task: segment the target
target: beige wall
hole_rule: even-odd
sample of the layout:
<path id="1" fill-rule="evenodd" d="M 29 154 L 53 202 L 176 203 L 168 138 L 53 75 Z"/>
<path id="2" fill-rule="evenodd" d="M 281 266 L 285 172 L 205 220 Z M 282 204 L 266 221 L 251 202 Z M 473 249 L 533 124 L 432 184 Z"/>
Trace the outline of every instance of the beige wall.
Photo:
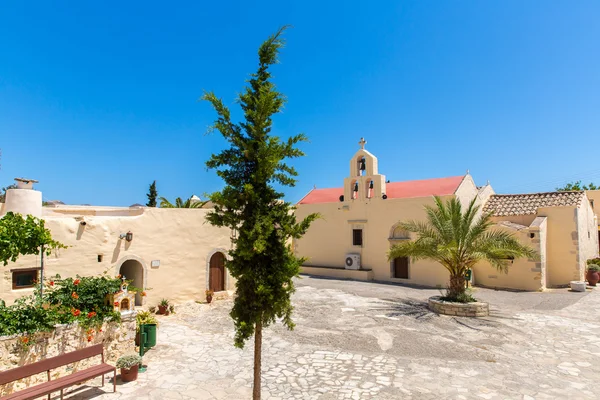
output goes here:
<path id="1" fill-rule="evenodd" d="M 392 279 L 392 267 L 386 256 L 392 243 L 389 239 L 395 225 L 400 221 L 425 219 L 424 205 L 434 205 L 433 197 L 427 198 L 389 199 L 373 199 L 366 201 L 358 201 L 318 204 L 299 204 L 296 213 L 299 219 L 313 212 L 320 212 L 323 217 L 313 223 L 305 236 L 294 244 L 297 255 L 309 258 L 304 265 L 311 266 L 342 267 L 347 253 L 357 253 L 361 255 L 361 263 L 364 268 L 373 269 L 373 279 L 381 281 L 392 281 L 431 286 L 447 286 L 448 273 L 440 264 L 426 260 L 411 263 L 409 267 L 409 279 Z M 363 247 L 352 246 L 352 232 L 354 228 L 363 230 Z M 473 184 L 473 197 L 477 193 Z M 451 195 L 442 199 L 447 200 Z"/>
<path id="2" fill-rule="evenodd" d="M 588 199 L 586 195 L 583 202 L 577 210 L 577 218 L 579 247 L 578 248 L 580 274 L 581 276 L 580 280 L 582 280 L 585 273 L 586 266 L 586 262 L 588 259 L 596 257 L 598 254 L 598 227 L 596 217 Z"/>
<path id="3" fill-rule="evenodd" d="M 230 233 L 228 229 L 213 227 L 205 221 L 206 209 L 165 209 L 155 208 L 113 209 L 113 213 L 138 214 L 133 216 L 95 216 L 92 207 L 76 212 L 65 209 L 63 215 L 60 208 L 46 210 L 53 215 L 43 217 L 54 238 L 69 246 L 46 258 L 45 276 L 58 273 L 64 277 L 80 274 L 85 276 L 96 275 L 108 270 L 111 275 L 118 275 L 121 264 L 128 260 L 138 261 L 143 267 L 145 287 L 153 288 L 147 292 L 146 305 L 156 305 L 161 298 L 167 298 L 175 303 L 194 299 L 203 300 L 208 281 L 208 262 L 212 252 L 230 250 Z M 27 256 L 2 268 L 0 283 L 0 297 L 10 303 L 16 298 L 31 293 L 30 289 L 12 290 L 12 277 L 11 270 L 21 268 L 34 268 L 39 266 L 39 257 Z M 129 231 L 133 232 L 133 239 L 130 243 L 118 236 Z M 234 280 L 226 274 L 227 289 L 234 290 Z M 152 260 L 160 260 L 160 267 L 151 267 Z M 102 208 L 99 213 L 110 214 L 109 208 Z M 98 254 L 103 256 L 102 262 L 98 262 Z M 79 223 L 83 220 L 87 223 L 84 227 Z M 88 214 L 82 219 L 81 214 Z"/>
<path id="4" fill-rule="evenodd" d="M 582 280 L 579 268 L 578 255 L 577 208 L 573 207 L 549 207 L 538 209 L 538 216 L 545 216 L 548 218 L 547 257 L 547 283 L 548 287 L 564 286 L 568 285 L 571 280 Z"/>
<path id="5" fill-rule="evenodd" d="M 474 280 L 475 284 L 490 287 L 515 289 L 532 291 L 541 290 L 546 287 L 546 251 L 547 229 L 547 218 L 540 218 L 539 225 L 528 227 L 523 226 L 519 229 L 509 227 L 501 225 L 497 225 L 492 229 L 506 231 L 512 234 L 522 243 L 532 248 L 541 256 L 539 260 L 534 259 L 520 258 L 508 263 L 508 267 L 507 271 L 500 271 L 493 267 L 488 262 L 482 262 L 478 264 L 473 268 Z M 529 236 L 533 234 L 533 239 Z"/>

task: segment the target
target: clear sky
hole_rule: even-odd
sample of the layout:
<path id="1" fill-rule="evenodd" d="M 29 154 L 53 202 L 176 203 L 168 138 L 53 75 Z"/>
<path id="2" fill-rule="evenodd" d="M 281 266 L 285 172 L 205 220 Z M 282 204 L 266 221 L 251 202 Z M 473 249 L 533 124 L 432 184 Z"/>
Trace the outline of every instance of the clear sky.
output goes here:
<path id="1" fill-rule="evenodd" d="M 341 187 L 361 135 L 368 140 L 367 149 L 379 157 L 380 172 L 393 181 L 463 175 L 468 168 L 479 185 L 489 180 L 498 193 L 548 191 L 575 178 L 600 183 L 600 1 L 311 1 L 265 2 L 194 1 L 190 2 L 108 2 L 14 1 L 0 3 L 0 186 L 9 185 L 16 176 L 38 179 L 46 200 L 59 199 L 71 204 L 122 205 L 145 203 L 148 184 L 157 179 L 159 194 L 171 199 L 218 190 L 223 184 L 204 164 L 210 154 L 226 145 L 218 134 L 204 135 L 216 115 L 208 104 L 196 101 L 205 89 L 214 91 L 235 109 L 235 97 L 257 65 L 256 50 L 262 41 L 284 23 L 295 26 L 286 33 L 287 44 L 274 71 L 276 85 L 290 99 L 283 113 L 275 117 L 275 133 L 283 137 L 303 131 L 312 141 L 302 146 L 308 156 L 294 163 L 300 172 L 299 185 L 286 191 L 288 200 L 297 201 L 313 187 Z"/>

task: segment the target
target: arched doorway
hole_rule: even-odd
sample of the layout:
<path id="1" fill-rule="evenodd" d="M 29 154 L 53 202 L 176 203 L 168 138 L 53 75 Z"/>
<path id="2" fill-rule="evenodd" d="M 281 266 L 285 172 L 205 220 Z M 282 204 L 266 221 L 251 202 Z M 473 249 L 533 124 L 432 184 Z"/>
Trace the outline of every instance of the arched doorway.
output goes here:
<path id="1" fill-rule="evenodd" d="M 132 259 L 124 261 L 119 270 L 119 274 L 120 274 L 128 280 L 133 282 L 130 283 L 137 288 L 144 290 L 144 272 L 142 264 L 139 261 Z M 141 293 L 137 292 L 135 296 L 135 306 L 142 306 L 142 298 Z"/>
<path id="2" fill-rule="evenodd" d="M 225 255 L 220 252 L 216 252 L 210 257 L 209 270 L 209 289 L 215 292 L 221 291 L 225 290 Z"/>

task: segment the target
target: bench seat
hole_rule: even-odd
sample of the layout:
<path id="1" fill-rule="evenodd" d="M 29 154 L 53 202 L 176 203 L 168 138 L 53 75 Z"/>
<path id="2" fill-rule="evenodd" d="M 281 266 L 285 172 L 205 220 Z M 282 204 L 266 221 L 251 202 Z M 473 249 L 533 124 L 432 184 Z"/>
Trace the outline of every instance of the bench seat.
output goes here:
<path id="1" fill-rule="evenodd" d="M 83 382 L 96 377 L 115 372 L 117 368 L 103 362 L 102 364 L 91 367 L 54 380 L 44 382 L 1 398 L 4 400 L 18 400 L 35 399 Z"/>

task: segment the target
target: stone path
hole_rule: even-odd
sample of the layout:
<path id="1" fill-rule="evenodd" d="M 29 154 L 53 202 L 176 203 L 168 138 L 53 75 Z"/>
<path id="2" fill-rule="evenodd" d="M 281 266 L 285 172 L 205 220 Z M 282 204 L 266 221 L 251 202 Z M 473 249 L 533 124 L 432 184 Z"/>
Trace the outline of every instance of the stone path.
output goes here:
<path id="1" fill-rule="evenodd" d="M 562 308 L 552 297 L 527 298 L 531 308 L 503 306 L 502 302 L 515 303 L 520 294 L 479 289 L 475 294 L 479 298 L 494 297 L 503 308 L 492 307 L 492 316 L 483 320 L 441 316 L 430 313 L 424 305 L 430 291 L 395 286 L 352 282 L 303 279 L 294 298 L 297 329 L 290 333 L 279 324 L 265 330 L 263 349 L 263 398 L 267 400 L 286 399 L 551 399 L 593 399 L 599 397 L 600 358 L 600 291 L 582 295 L 562 291 L 555 294 L 567 307 Z M 106 393 L 93 381 L 72 391 L 67 399 L 251 399 L 252 365 L 252 342 L 242 350 L 233 347 L 233 329 L 228 313 L 231 301 L 220 301 L 209 306 L 192 303 L 179 307 L 177 315 L 161 318 L 157 347 L 146 355 L 147 371 L 135 382 L 124 384 L 118 381 L 118 394 Z M 554 294 L 537 293 L 543 297 Z"/>

